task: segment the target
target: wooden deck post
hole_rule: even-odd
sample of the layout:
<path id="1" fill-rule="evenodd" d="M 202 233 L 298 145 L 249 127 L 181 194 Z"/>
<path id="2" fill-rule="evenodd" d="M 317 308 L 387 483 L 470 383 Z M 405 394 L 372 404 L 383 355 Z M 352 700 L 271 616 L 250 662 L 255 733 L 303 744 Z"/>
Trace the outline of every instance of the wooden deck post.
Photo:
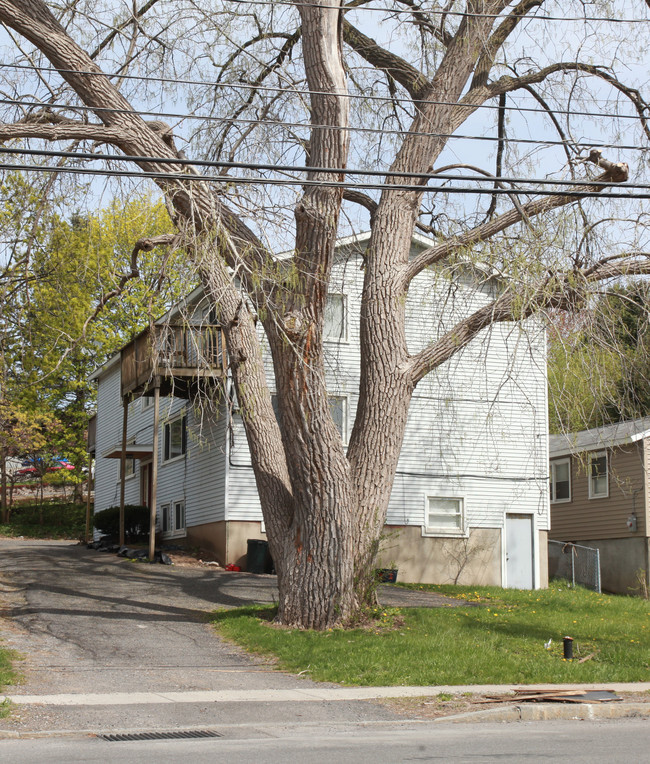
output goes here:
<path id="1" fill-rule="evenodd" d="M 90 509 L 91 501 L 92 473 L 92 455 L 89 451 L 88 456 L 87 488 L 86 505 L 86 514 L 85 537 L 86 544 L 90 542 L 90 533 L 91 535 L 90 527 L 91 513 Z"/>
<path id="2" fill-rule="evenodd" d="M 152 480 L 150 502 L 150 523 L 149 546 L 149 559 L 153 562 L 155 554 L 156 511 L 157 507 L 157 490 L 158 468 L 159 407 L 160 395 L 160 377 L 156 376 L 154 380 L 154 413 L 153 430 L 152 453 Z"/>
<path id="3" fill-rule="evenodd" d="M 125 499 L 126 457 L 127 435 L 128 413 L 129 396 L 123 396 L 123 421 L 120 466 L 120 499 L 119 522 L 119 543 L 122 547 L 125 543 L 125 520 L 124 515 Z"/>

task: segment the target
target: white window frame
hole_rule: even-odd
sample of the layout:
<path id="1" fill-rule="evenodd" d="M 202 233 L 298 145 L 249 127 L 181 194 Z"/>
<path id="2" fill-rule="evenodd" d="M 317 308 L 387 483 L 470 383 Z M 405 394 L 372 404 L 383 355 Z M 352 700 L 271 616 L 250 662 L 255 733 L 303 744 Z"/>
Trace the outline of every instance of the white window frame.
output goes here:
<path id="1" fill-rule="evenodd" d="M 163 538 L 177 538 L 186 536 L 186 508 L 185 499 L 179 499 L 171 502 L 166 502 L 160 505 L 160 525 Z M 177 513 L 180 509 L 182 516 L 182 528 L 176 528 Z M 165 512 L 169 513 L 168 517 L 170 525 L 169 529 L 165 530 Z"/>
<path id="2" fill-rule="evenodd" d="M 323 339 L 325 342 L 342 343 L 348 343 L 348 304 L 347 295 L 343 293 L 334 292 L 332 293 L 328 293 L 326 299 L 328 302 L 332 298 L 340 298 L 342 310 L 342 333 L 338 336 L 327 334 L 326 331 L 327 326 L 324 318 L 323 329 Z M 325 309 L 327 312 L 327 304 Z"/>
<path id="3" fill-rule="evenodd" d="M 422 527 L 422 535 L 429 537 L 444 537 L 467 538 L 469 534 L 466 522 L 465 511 L 465 499 L 461 496 L 448 496 L 427 494 L 425 497 L 424 504 L 424 524 Z M 459 511 L 454 515 L 460 517 L 460 524 L 455 528 L 446 528 L 429 524 L 430 516 L 430 502 L 435 500 L 450 501 L 458 502 Z M 442 517 L 449 513 L 437 513 Z"/>
<path id="4" fill-rule="evenodd" d="M 571 464 L 571 457 L 565 457 L 567 458 L 557 459 L 550 462 L 550 501 L 555 504 L 571 502 L 572 498 Z M 568 476 L 569 494 L 568 498 L 556 498 L 556 486 L 557 482 L 556 475 L 556 468 L 563 463 L 567 465 Z"/>
<path id="5" fill-rule="evenodd" d="M 609 495 L 609 456 L 607 450 L 601 450 L 603 451 L 592 452 L 589 454 L 588 461 L 588 475 L 589 499 L 598 499 L 607 498 Z M 601 458 L 605 459 L 605 492 L 596 492 L 594 489 L 594 482 L 597 477 L 592 474 L 592 468 L 593 462 Z"/>
<path id="6" fill-rule="evenodd" d="M 147 396 L 143 395 L 141 398 L 142 403 L 141 404 L 141 410 L 143 411 L 153 407 L 154 403 L 154 398 L 151 396 Z"/>
<path id="7" fill-rule="evenodd" d="M 170 418 L 162 424 L 162 463 L 166 464 L 184 459 L 187 453 L 187 416 L 185 410 L 179 414 Z M 181 453 L 173 456 L 168 456 L 167 453 L 171 453 L 171 427 L 178 422 L 181 422 Z M 168 432 L 170 439 L 169 450 L 167 447 Z"/>

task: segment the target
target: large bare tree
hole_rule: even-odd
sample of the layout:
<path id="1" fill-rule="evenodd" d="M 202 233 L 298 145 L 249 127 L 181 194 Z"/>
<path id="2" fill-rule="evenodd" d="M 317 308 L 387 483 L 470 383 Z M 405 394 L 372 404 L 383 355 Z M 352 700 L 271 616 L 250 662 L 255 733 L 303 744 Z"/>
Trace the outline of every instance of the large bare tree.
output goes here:
<path id="1" fill-rule="evenodd" d="M 593 200 L 628 180 L 628 167 L 607 151 L 588 150 L 574 142 L 571 112 L 591 96 L 626 99 L 641 125 L 637 140 L 647 141 L 646 106 L 639 91 L 617 79 L 618 47 L 608 53 L 603 35 L 603 66 L 594 64 L 593 49 L 578 37 L 580 24 L 558 45 L 554 16 L 580 17 L 582 4 L 550 4 L 542 0 L 453 0 L 448 3 L 314 0 L 308 3 L 219 3 L 198 1 L 123 3 L 124 17 L 99 3 L 0 0 L 0 18 L 19 50 L 10 98 L 14 112 L 0 127 L 0 140 L 20 153 L 35 143 L 89 151 L 108 145 L 149 175 L 164 193 L 182 241 L 225 328 L 230 367 L 244 421 L 270 545 L 278 574 L 280 623 L 324 629 L 347 620 L 366 599 L 372 559 L 385 518 L 412 395 L 418 383 L 494 322 L 520 321 L 536 313 L 584 305 L 592 286 L 623 276 L 650 273 L 650 259 L 637 249 L 572 248 L 566 219 L 587 229 L 590 215 L 608 216 Z M 347 451 L 343 447 L 328 406 L 323 351 L 324 310 L 337 237 L 355 208 L 368 215 L 371 235 L 365 257 L 361 320 L 361 373 L 358 408 Z M 489 258 L 507 279 L 519 274 L 492 302 L 419 351 L 410 352 L 405 331 L 405 302 L 411 282 L 425 269 L 458 256 Z M 181 121 L 176 131 L 164 120 L 143 118 L 161 82 L 137 76 L 172 71 L 190 106 L 208 117 L 191 136 Z M 512 131 L 527 127 L 509 108 L 522 93 L 554 131 L 546 145 L 558 145 L 563 158 L 551 167 L 512 144 Z M 279 263 L 263 233 L 268 216 L 289 199 L 281 164 L 300 169 L 301 188 L 292 205 L 294 220 L 279 227 L 292 230 L 291 257 Z M 494 135 L 496 170 L 487 170 L 471 157 L 449 162 L 450 142 L 463 125 L 475 131 L 480 121 L 481 136 Z M 281 425 L 273 412 L 256 324 L 261 320 L 273 359 Z M 563 185 L 525 185 L 523 192 L 505 170 L 516 167 L 547 177 L 552 170 L 564 171 Z M 217 161 L 225 183 L 218 186 L 203 179 L 204 167 L 186 164 L 178 134 L 197 158 Z M 464 188 L 480 175 L 489 180 L 491 195 L 452 195 L 454 179 Z M 414 230 L 429 232 L 437 242 L 414 258 L 408 258 Z M 382 170 L 360 189 L 348 170 Z M 266 197 L 251 181 L 265 170 L 272 190 Z M 534 63 L 529 54 L 533 47 L 548 59 Z M 557 48 L 576 52 L 560 58 Z M 611 104 L 602 118 L 612 122 Z"/>

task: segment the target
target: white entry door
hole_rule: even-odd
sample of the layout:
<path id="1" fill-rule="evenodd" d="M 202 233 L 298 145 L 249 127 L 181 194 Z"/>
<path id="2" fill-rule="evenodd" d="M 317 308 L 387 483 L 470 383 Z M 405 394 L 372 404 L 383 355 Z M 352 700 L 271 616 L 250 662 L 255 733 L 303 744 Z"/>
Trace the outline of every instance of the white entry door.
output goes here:
<path id="1" fill-rule="evenodd" d="M 519 514 L 506 514 L 506 584 L 507 588 L 532 589 L 534 584 L 534 557 L 533 534 L 533 515 Z"/>

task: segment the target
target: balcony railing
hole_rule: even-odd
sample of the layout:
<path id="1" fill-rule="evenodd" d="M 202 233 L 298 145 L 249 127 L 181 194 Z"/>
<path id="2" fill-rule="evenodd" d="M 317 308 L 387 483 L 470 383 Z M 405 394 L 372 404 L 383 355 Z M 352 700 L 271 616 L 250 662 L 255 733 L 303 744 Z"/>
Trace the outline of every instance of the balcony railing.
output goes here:
<path id="1" fill-rule="evenodd" d="M 153 389 L 153 379 L 159 377 L 168 380 L 176 378 L 185 382 L 192 378 L 223 377 L 226 373 L 226 360 L 225 340 L 222 328 L 215 325 L 200 325 L 194 326 L 186 324 L 156 326 L 143 332 L 130 343 L 121 349 L 121 391 L 123 396 L 130 393 L 143 393 Z"/>

